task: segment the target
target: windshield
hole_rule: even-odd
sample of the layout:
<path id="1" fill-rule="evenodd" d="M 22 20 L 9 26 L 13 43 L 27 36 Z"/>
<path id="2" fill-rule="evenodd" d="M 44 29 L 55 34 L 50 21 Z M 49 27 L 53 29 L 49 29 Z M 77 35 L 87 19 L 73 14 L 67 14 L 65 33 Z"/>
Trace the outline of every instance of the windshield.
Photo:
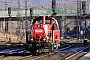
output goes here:
<path id="1" fill-rule="evenodd" d="M 50 24 L 50 20 L 46 20 L 46 24 Z"/>
<path id="2" fill-rule="evenodd" d="M 42 17 L 38 17 L 33 20 L 33 24 L 42 24 Z"/>
<path id="3" fill-rule="evenodd" d="M 35 24 L 42 24 L 42 20 L 38 20 L 40 21 L 36 21 Z"/>

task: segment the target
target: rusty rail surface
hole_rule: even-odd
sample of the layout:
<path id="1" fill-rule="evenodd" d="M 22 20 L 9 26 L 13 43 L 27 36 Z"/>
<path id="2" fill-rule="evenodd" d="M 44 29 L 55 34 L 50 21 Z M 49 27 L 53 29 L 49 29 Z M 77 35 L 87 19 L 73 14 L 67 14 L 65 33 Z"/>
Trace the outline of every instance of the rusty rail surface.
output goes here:
<path id="1" fill-rule="evenodd" d="M 31 56 L 24 57 L 20 59 L 17 60 L 54 60 L 52 59 L 56 60 L 60 58 L 60 54 L 59 56 L 58 53 L 51 53 L 49 54 L 37 56 L 35 56 L 29 55 Z"/>
<path id="2" fill-rule="evenodd" d="M 57 53 L 53 52 L 53 53 L 41 55 L 39 56 L 28 56 L 17 60 L 62 60 L 62 58 L 63 58 L 74 53 L 75 52 L 63 52 Z"/>
<path id="3" fill-rule="evenodd" d="M 79 51 L 81 52 L 78 52 L 64 59 L 67 60 L 76 60 L 80 57 L 86 54 L 86 52 L 85 52 Z"/>
<path id="4" fill-rule="evenodd" d="M 11 56 L 13 55 L 9 56 L 2 56 L 1 55 L 0 60 L 63 60 L 61 59 L 71 55 L 75 53 L 76 52 L 61 52 L 57 53 L 53 52 L 48 54 L 44 54 L 37 56 L 29 55 L 25 56 L 21 55 L 23 56 Z"/>

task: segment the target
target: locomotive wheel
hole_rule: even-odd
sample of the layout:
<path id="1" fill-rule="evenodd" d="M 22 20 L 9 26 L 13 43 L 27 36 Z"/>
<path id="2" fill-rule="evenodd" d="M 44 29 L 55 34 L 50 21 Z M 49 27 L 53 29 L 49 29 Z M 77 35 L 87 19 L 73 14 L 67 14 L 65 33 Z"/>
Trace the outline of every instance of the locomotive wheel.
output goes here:
<path id="1" fill-rule="evenodd" d="M 45 43 L 44 45 L 44 49 L 48 49 L 48 53 L 52 52 L 52 44 L 48 42 L 49 43 Z"/>
<path id="2" fill-rule="evenodd" d="M 37 55 L 39 54 L 37 52 L 36 54 L 36 49 L 35 48 L 31 48 L 29 51 L 31 52 L 31 54 L 36 56 Z"/>
<path id="3" fill-rule="evenodd" d="M 41 52 L 41 49 L 35 49 L 37 50 L 33 50 L 31 53 L 36 56 L 41 54 L 42 50 Z"/>
<path id="4" fill-rule="evenodd" d="M 51 46 L 49 49 L 49 53 L 51 53 L 53 51 Z"/>
<path id="5" fill-rule="evenodd" d="M 33 55 L 40 55 L 42 52 L 42 48 L 40 47 L 33 46 L 31 52 Z"/>
<path id="6" fill-rule="evenodd" d="M 28 45 L 24 45 L 26 46 L 26 50 L 30 51 L 29 50 Z"/>
<path id="7" fill-rule="evenodd" d="M 42 48 L 38 49 L 37 48 L 36 52 L 38 55 L 41 54 L 42 50 L 40 49 Z"/>

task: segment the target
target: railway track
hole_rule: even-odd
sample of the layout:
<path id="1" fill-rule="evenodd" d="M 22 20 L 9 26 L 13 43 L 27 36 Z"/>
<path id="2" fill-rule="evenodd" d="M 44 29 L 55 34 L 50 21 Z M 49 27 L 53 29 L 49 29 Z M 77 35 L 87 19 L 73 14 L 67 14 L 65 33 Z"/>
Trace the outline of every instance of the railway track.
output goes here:
<path id="1" fill-rule="evenodd" d="M 69 56 L 63 59 L 66 60 L 76 60 L 85 55 L 86 53 L 87 55 L 87 50 L 90 50 L 90 46 L 87 46 L 87 47 L 77 52 L 76 53 Z"/>
<path id="2" fill-rule="evenodd" d="M 17 50 L 13 49 L 12 50 L 10 49 L 11 50 L 7 52 L 6 55 L 1 56 L 0 59 L 1 60 L 54 60 L 52 59 L 57 60 L 64 58 L 69 55 L 73 54 L 73 52 L 60 52 L 59 53 L 57 52 L 58 53 L 55 52 L 47 54 L 49 53 L 45 54 L 44 54 L 37 56 L 32 56 L 30 53 L 29 51 L 29 54 L 27 54 L 27 50 L 25 54 L 25 49 L 15 49 Z M 10 53 L 10 51 L 11 51 L 11 52 Z"/>
<path id="3" fill-rule="evenodd" d="M 54 60 L 52 59 L 57 60 L 60 58 L 60 57 L 61 56 L 56 53 L 49 53 L 51 54 L 40 55 L 40 56 L 28 57 L 29 58 L 26 57 L 22 59 L 18 59 L 21 60 L 31 60 L 29 59 L 34 60 Z"/>
<path id="4" fill-rule="evenodd" d="M 52 52 L 54 53 L 44 54 L 37 56 L 30 55 L 26 56 L 8 56 L 4 57 L 6 56 L 2 56 L 1 55 L 0 60 L 62 60 L 62 58 L 64 58 L 68 56 L 69 55 L 73 54 L 75 52 L 62 52 L 58 53 Z"/>
<path id="5" fill-rule="evenodd" d="M 78 52 L 64 59 L 67 60 L 76 60 L 87 53 L 88 52 L 84 52 L 80 51 L 81 52 Z"/>
<path id="6" fill-rule="evenodd" d="M 0 44 L 0 51 L 3 50 L 13 48 L 21 47 L 25 47 L 24 44 Z"/>
<path id="7" fill-rule="evenodd" d="M 38 56 L 34 56 L 30 54 L 26 55 L 27 56 L 23 55 L 21 54 L 23 53 L 16 54 L 18 55 L 12 55 L 2 56 L 1 55 L 0 60 L 64 60 L 62 59 L 69 60 L 73 60 L 77 59 L 81 56 L 87 53 L 81 51 L 79 52 L 55 52 L 47 54 L 43 54 Z"/>
<path id="8" fill-rule="evenodd" d="M 13 54 L 22 53 L 22 52 L 26 53 L 25 46 L 21 44 L 22 45 L 18 44 L 8 44 L 10 45 L 4 44 L 6 45 L 0 45 L 0 56 L 3 55 L 8 55 Z"/>
<path id="9" fill-rule="evenodd" d="M 67 48 L 62 51 L 62 48 L 61 51 L 57 52 L 54 52 L 45 54 L 45 53 L 38 56 L 34 56 L 30 54 L 30 51 L 28 55 L 28 52 L 24 49 L 18 50 L 18 48 L 15 52 L 14 50 L 12 54 L 12 52 L 7 53 L 9 54 L 7 55 L 0 56 L 0 60 L 64 60 L 62 59 L 69 60 L 75 60 L 84 55 L 85 53 L 86 55 L 86 52 L 80 51 L 68 51 L 71 50 L 75 50 L 76 49 L 77 50 L 79 48 L 74 47 L 76 48 L 69 47 L 71 48 Z M 81 49 L 85 48 L 83 47 L 81 48 L 80 49 Z M 89 48 L 88 46 L 86 49 Z M 67 51 L 66 52 L 66 50 L 67 50 Z M 25 53 L 25 51 L 26 51 L 26 52 Z M 17 52 L 18 52 L 18 53 L 17 54 Z"/>

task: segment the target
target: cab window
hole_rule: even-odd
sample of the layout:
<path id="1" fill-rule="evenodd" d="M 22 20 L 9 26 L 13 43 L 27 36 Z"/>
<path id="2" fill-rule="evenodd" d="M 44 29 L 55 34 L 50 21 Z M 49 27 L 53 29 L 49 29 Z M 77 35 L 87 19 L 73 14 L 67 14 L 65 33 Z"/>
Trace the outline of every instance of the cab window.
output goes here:
<path id="1" fill-rule="evenodd" d="M 37 20 L 35 24 L 42 24 L 42 20 L 39 20 L 38 22 Z"/>
<path id="2" fill-rule="evenodd" d="M 36 24 L 42 24 L 42 20 L 37 20 L 32 23 Z"/>
<path id="3" fill-rule="evenodd" d="M 46 20 L 46 24 L 50 24 L 50 20 Z"/>

